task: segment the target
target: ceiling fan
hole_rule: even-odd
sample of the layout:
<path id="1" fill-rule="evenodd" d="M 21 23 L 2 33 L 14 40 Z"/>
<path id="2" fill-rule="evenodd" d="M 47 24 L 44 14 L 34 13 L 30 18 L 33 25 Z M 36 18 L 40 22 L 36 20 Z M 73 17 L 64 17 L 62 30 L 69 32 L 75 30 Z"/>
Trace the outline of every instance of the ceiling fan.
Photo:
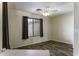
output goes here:
<path id="1" fill-rule="evenodd" d="M 41 12 L 43 16 L 48 16 L 52 15 L 52 12 L 58 12 L 59 10 L 55 8 L 56 9 L 54 9 L 47 7 L 46 8 L 42 8 L 41 10 L 41 8 L 37 8 L 36 11 Z"/>

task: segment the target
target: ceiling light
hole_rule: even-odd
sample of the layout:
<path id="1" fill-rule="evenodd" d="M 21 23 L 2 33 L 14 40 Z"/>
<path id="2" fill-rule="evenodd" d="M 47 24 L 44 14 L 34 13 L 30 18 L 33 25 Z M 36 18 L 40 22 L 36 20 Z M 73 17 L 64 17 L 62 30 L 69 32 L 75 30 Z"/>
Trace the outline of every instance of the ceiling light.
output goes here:
<path id="1" fill-rule="evenodd" d="M 51 14 L 47 13 L 43 13 L 43 16 L 49 16 Z"/>
<path id="2" fill-rule="evenodd" d="M 52 8 L 46 8 L 42 9 L 43 13 L 42 11 L 43 16 L 47 16 L 51 15 L 51 11 L 50 13 L 51 9 Z"/>
<path id="3" fill-rule="evenodd" d="M 59 10 L 55 8 L 51 9 L 53 8 L 46 7 L 46 8 L 41 9 L 39 8 L 35 10 L 37 11 L 43 15 L 44 16 L 48 16 L 53 15 L 51 14 L 59 11 Z"/>

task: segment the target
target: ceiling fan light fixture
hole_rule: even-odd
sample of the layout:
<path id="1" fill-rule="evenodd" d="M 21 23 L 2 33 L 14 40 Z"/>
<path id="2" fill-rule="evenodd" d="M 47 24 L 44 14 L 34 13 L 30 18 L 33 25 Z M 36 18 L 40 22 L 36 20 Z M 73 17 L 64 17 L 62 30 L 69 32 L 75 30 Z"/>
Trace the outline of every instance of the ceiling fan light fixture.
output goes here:
<path id="1" fill-rule="evenodd" d="M 43 16 L 49 16 L 51 14 L 49 13 L 43 13 Z"/>

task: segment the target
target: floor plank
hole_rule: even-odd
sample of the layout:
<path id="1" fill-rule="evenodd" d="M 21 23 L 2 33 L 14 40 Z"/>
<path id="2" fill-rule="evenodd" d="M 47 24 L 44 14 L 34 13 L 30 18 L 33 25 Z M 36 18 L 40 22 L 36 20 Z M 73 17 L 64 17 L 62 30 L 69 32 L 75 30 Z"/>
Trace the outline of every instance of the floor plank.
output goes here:
<path id="1" fill-rule="evenodd" d="M 53 41 L 50 40 L 50 41 L 39 43 L 30 45 L 17 48 L 15 49 L 28 49 L 41 50 L 49 50 L 50 52 L 50 56 L 72 56 L 73 54 L 73 47 L 72 49 L 73 46 L 72 45 L 59 42 Z"/>

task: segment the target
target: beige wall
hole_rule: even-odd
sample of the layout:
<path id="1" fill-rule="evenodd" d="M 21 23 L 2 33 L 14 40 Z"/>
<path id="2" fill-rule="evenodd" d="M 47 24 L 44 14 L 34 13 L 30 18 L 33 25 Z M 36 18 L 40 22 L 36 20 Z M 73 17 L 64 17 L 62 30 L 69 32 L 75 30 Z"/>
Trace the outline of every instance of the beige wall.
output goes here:
<path id="1" fill-rule="evenodd" d="M 74 30 L 74 54 L 75 56 L 79 56 L 79 3 L 75 3 L 74 6 L 74 27 L 75 25 Z"/>
<path id="2" fill-rule="evenodd" d="M 74 22 L 73 13 L 67 13 L 65 14 L 53 17 L 50 18 L 51 22 L 51 29 L 52 33 L 51 31 L 52 39 L 53 40 L 66 43 L 71 44 L 75 43 L 74 42 L 74 38 L 73 40 L 74 36 L 72 35 L 74 35 L 73 31 L 74 33 Z"/>
<path id="3" fill-rule="evenodd" d="M 2 49 L 2 3 L 0 1 L 0 49 Z"/>
<path id="4" fill-rule="evenodd" d="M 9 12 L 8 10 L 9 14 L 9 37 L 10 41 L 9 39 L 11 48 L 14 48 L 23 46 L 27 45 L 41 42 L 50 40 L 49 29 L 49 22 L 48 18 L 44 17 L 42 17 L 43 19 L 43 25 L 44 29 L 43 27 L 44 35 L 44 37 L 43 38 L 38 36 L 39 37 L 32 37 L 28 39 L 24 40 L 22 40 L 22 16 L 28 16 L 37 18 L 41 18 L 41 16 L 37 15 L 31 13 L 18 10 L 9 8 Z"/>

